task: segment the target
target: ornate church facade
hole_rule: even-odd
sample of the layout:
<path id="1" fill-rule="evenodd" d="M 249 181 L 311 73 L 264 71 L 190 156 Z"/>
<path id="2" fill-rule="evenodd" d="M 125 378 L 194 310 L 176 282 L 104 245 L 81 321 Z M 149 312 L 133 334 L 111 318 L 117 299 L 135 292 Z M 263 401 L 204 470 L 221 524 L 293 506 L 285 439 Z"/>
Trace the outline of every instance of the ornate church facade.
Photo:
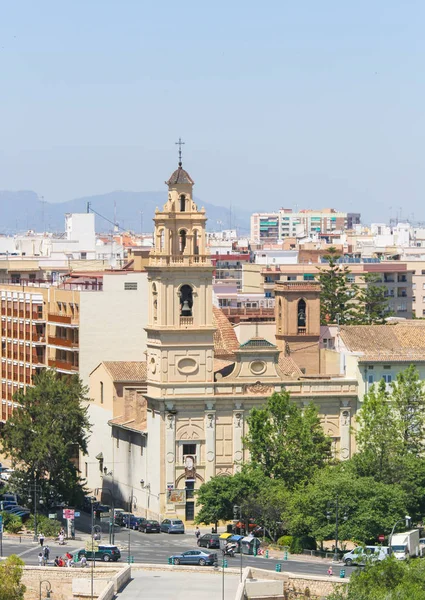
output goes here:
<path id="1" fill-rule="evenodd" d="M 91 393 L 95 418 L 108 423 L 111 442 L 93 442 L 90 456 L 102 456 L 102 485 L 112 485 L 122 499 L 137 496 L 137 512 L 153 518 L 178 517 L 190 522 L 196 513 L 196 499 L 194 491 L 213 476 L 234 474 L 248 457 L 242 441 L 248 430 L 246 420 L 252 407 L 264 405 L 271 394 L 286 389 L 300 406 L 313 402 L 317 405 L 325 432 L 332 438 L 335 456 L 348 459 L 354 450 L 351 427 L 357 408 L 357 381 L 338 376 L 322 375 L 320 365 L 320 295 L 317 283 L 311 282 L 281 282 L 276 287 L 276 338 L 268 341 L 258 335 L 240 346 L 232 326 L 222 312 L 213 305 L 212 280 L 213 268 L 206 244 L 205 230 L 207 218 L 203 208 L 198 210 L 193 198 L 193 180 L 180 164 L 168 181 L 168 199 L 162 210 L 156 210 L 154 244 L 147 267 L 149 292 L 149 311 L 146 328 L 147 336 L 146 363 L 102 363 L 91 374 Z M 110 402 L 101 406 L 98 390 L 104 391 L 105 380 L 110 391 Z M 88 477 L 88 484 L 94 489 L 97 485 Z"/>

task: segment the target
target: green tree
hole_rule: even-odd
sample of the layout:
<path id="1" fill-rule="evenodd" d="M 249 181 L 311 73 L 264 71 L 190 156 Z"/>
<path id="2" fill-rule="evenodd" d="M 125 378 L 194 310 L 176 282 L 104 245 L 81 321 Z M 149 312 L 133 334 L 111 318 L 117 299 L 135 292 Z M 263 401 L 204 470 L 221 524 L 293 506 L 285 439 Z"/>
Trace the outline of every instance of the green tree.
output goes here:
<path id="1" fill-rule="evenodd" d="M 287 512 L 288 528 L 291 534 L 299 537 L 309 535 L 320 541 L 335 539 L 336 529 L 335 501 L 338 497 L 339 513 L 339 540 L 355 540 L 360 543 L 376 542 L 379 534 L 389 534 L 395 522 L 405 515 L 408 502 L 408 496 L 401 486 L 377 482 L 371 477 L 360 477 L 348 461 L 334 466 L 329 466 L 316 473 L 309 484 L 293 491 Z"/>
<path id="2" fill-rule="evenodd" d="M 363 278 L 365 283 L 365 287 L 361 288 L 357 297 L 356 316 L 356 322 L 359 324 L 384 324 L 386 320 L 392 313 L 389 308 L 388 297 L 385 295 L 387 290 L 385 286 L 379 284 L 382 282 L 381 275 L 374 273 L 367 273 Z"/>
<path id="3" fill-rule="evenodd" d="M 208 525 L 213 522 L 217 527 L 218 522 L 233 519 L 233 506 L 237 505 L 242 507 L 243 520 L 252 519 L 258 525 L 264 526 L 275 540 L 281 527 L 282 516 L 287 505 L 288 499 L 288 494 L 282 482 L 268 478 L 262 470 L 251 465 L 247 465 L 238 473 L 232 476 L 217 476 L 202 485 L 197 493 L 197 502 L 203 505 L 196 516 L 196 522 Z"/>
<path id="4" fill-rule="evenodd" d="M 414 365 L 410 365 L 408 368 L 397 374 L 396 381 L 392 383 L 391 400 L 392 406 L 394 413 L 394 420 L 397 424 L 403 443 L 403 447 L 404 453 L 409 453 L 414 455 L 418 455 L 422 454 L 425 448 L 425 401 L 424 382 L 420 380 L 419 373 Z"/>
<path id="5" fill-rule="evenodd" d="M 77 503 L 83 494 L 83 486 L 73 459 L 80 451 L 87 452 L 87 437 L 90 426 L 87 415 L 87 409 L 82 404 L 86 399 L 87 390 L 76 375 L 64 380 L 53 371 L 44 370 L 35 378 L 34 385 L 16 393 L 13 400 L 19 405 L 4 426 L 1 444 L 3 453 L 12 459 L 16 470 L 10 481 L 23 496 L 27 496 L 31 485 L 35 482 L 41 487 L 40 496 L 47 506 L 52 502 L 65 500 L 70 503 Z"/>
<path id="6" fill-rule="evenodd" d="M 363 570 L 358 570 L 351 575 L 346 593 L 338 591 L 328 596 L 328 600 L 425 600 L 425 565 L 423 561 L 399 561 L 393 558 L 388 558 L 383 561 L 366 566 Z"/>
<path id="7" fill-rule="evenodd" d="M 373 477 L 378 481 L 394 482 L 399 480 L 401 466 L 400 462 L 402 447 L 398 426 L 395 420 L 389 393 L 386 388 L 386 383 L 382 380 L 376 385 L 372 386 L 365 396 L 361 408 L 356 417 L 357 422 L 356 439 L 358 453 L 353 458 L 360 474 Z"/>
<path id="8" fill-rule="evenodd" d="M 302 409 L 292 402 L 287 391 L 274 394 L 269 398 L 265 407 L 252 409 L 247 419 L 249 429 L 244 441 L 245 446 L 250 452 L 252 465 L 260 467 L 266 476 L 282 480 L 289 489 L 301 482 L 308 480 L 316 470 L 322 468 L 331 458 L 331 439 L 325 435 L 318 414 L 317 409 L 312 403 Z"/>
<path id="9" fill-rule="evenodd" d="M 356 300 L 358 293 L 358 286 L 349 282 L 349 276 L 351 272 L 347 265 L 341 265 L 338 261 L 340 256 L 334 247 L 330 247 L 328 253 L 324 258 L 327 262 L 326 268 L 319 269 L 318 280 L 321 286 L 321 322 L 324 326 L 329 323 L 335 323 L 346 324 L 355 320 L 356 312 Z"/>
<path id="10" fill-rule="evenodd" d="M 26 588 L 21 582 L 22 574 L 24 563 L 20 558 L 15 555 L 8 556 L 5 561 L 0 563 L 0 600 L 24 600 L 24 596 Z"/>

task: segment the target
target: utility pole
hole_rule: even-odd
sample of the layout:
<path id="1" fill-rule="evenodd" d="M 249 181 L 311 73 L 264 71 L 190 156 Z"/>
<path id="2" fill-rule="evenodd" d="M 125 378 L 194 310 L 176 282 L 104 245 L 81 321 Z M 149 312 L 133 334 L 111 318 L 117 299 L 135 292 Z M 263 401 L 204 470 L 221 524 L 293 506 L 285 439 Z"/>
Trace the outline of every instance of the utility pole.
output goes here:
<path id="1" fill-rule="evenodd" d="M 239 520 L 241 524 L 241 526 L 243 525 L 242 520 L 242 507 L 240 506 L 234 505 L 233 509 L 234 519 L 237 519 L 239 515 Z M 242 571 L 243 567 L 242 562 L 242 545 L 240 541 L 239 543 L 240 559 L 240 582 L 242 582 Z"/>

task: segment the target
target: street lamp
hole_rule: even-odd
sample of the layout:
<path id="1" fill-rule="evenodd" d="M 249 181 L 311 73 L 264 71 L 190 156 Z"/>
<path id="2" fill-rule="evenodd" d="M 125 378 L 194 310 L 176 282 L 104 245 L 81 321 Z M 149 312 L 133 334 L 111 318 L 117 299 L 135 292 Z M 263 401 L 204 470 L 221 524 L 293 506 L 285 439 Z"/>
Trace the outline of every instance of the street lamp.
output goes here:
<path id="1" fill-rule="evenodd" d="M 53 593 L 51 590 L 51 583 L 47 580 L 41 580 L 39 586 L 39 600 L 46 600 L 51 598 L 51 593 Z M 44 583 L 45 585 L 46 594 L 45 598 L 42 598 L 42 587 Z"/>
<path id="2" fill-rule="evenodd" d="M 128 529 L 128 564 L 130 564 L 130 560 L 131 540 L 131 514 L 129 514 L 128 517 L 128 523 L 127 521 Z M 134 495 L 132 490 L 130 497 L 129 498 L 128 506 L 129 504 L 129 513 L 131 513 L 133 507 L 137 506 L 137 499 Z"/>
<path id="3" fill-rule="evenodd" d="M 391 532 L 389 539 L 389 552 L 391 555 L 392 541 L 393 535 L 396 527 L 399 523 L 403 523 L 403 520 L 398 520 L 394 525 Z M 405 517 L 405 523 L 406 529 L 409 529 L 411 525 L 411 518 L 408 514 Z"/>
<path id="4" fill-rule="evenodd" d="M 103 488 L 99 491 L 101 492 L 101 496 L 106 492 L 110 494 L 111 502 L 112 516 L 110 519 L 109 526 L 110 524 L 109 531 L 109 542 L 110 544 L 114 544 L 114 529 L 115 513 L 114 498 L 112 490 L 108 488 L 103 489 Z"/>
<path id="5" fill-rule="evenodd" d="M 334 561 L 337 562 L 339 558 L 338 555 L 338 543 L 340 512 L 342 508 L 339 504 L 339 497 L 337 493 L 336 495 L 335 502 L 328 502 L 326 515 L 329 522 L 331 518 L 331 511 L 332 507 L 335 511 L 335 517 L 336 521 L 335 526 L 335 546 Z M 344 508 L 344 512 L 343 519 L 346 521 L 348 518 L 347 512 Z"/>
<path id="6" fill-rule="evenodd" d="M 37 541 L 37 492 L 41 492 L 41 486 L 37 482 L 36 477 L 36 473 L 34 473 L 34 483 L 30 485 L 30 494 L 29 499 L 28 497 L 29 503 L 33 501 L 34 517 L 34 541 Z M 38 500 L 39 504 L 43 504 L 43 500 L 41 498 Z M 30 496 L 33 494 L 33 497 Z"/>
<path id="7" fill-rule="evenodd" d="M 239 520 L 242 527 L 242 507 L 237 505 L 234 505 L 233 510 L 234 519 L 237 519 L 239 515 Z M 240 557 L 240 582 L 242 582 L 242 545 L 240 541 L 239 545 Z"/>

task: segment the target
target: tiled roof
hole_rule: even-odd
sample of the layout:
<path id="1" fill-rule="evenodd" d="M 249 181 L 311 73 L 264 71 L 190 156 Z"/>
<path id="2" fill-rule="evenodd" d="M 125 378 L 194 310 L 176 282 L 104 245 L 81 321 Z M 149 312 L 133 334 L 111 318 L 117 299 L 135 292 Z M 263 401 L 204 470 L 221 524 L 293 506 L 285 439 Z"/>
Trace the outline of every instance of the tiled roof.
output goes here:
<path id="1" fill-rule="evenodd" d="M 115 425 L 128 430 L 139 432 L 146 432 L 146 424 L 139 422 L 135 419 L 129 419 L 123 416 L 119 416 L 112 419 L 108 421 L 108 425 Z"/>
<path id="2" fill-rule="evenodd" d="M 220 309 L 216 307 L 213 307 L 213 324 L 216 328 L 214 335 L 214 348 L 215 358 L 218 358 L 231 361 L 234 357 L 234 353 L 239 347 L 239 343 L 233 327 L 228 319 Z"/>
<path id="3" fill-rule="evenodd" d="M 278 366 L 280 370 L 285 377 L 295 378 L 303 375 L 300 369 L 293 359 L 282 351 L 279 353 Z"/>
<path id="4" fill-rule="evenodd" d="M 194 182 L 188 173 L 184 170 L 180 164 L 178 168 L 174 171 L 169 179 L 166 183 L 167 185 L 184 184 L 194 184 Z"/>
<path id="5" fill-rule="evenodd" d="M 241 345 L 240 348 L 275 348 L 276 346 L 267 340 L 263 338 L 251 338 L 251 339 Z"/>
<path id="6" fill-rule="evenodd" d="M 361 353 L 359 362 L 381 361 L 396 362 L 425 361 L 425 324 L 413 321 L 399 321 L 391 324 L 366 326 L 341 326 L 340 333 L 342 340 L 349 351 Z"/>
<path id="7" fill-rule="evenodd" d="M 147 368 L 146 361 L 104 361 L 104 365 L 111 375 L 114 381 L 121 382 L 137 382 L 142 383 L 146 382 L 147 372 Z"/>

